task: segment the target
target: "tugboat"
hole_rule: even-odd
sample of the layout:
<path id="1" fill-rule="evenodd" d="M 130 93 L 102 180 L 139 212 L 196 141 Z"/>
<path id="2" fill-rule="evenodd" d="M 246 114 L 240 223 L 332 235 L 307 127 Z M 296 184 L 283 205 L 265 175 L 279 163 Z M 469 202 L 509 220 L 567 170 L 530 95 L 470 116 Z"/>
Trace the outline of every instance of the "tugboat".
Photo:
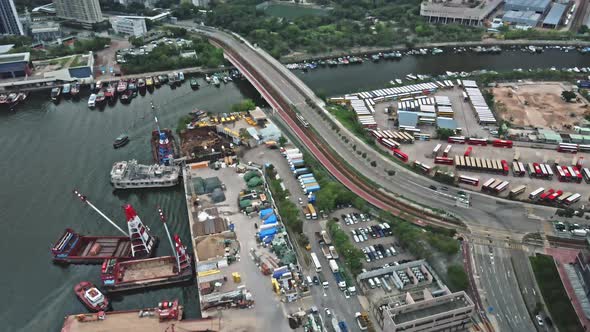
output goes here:
<path id="1" fill-rule="evenodd" d="M 152 136 L 151 141 L 153 157 L 155 162 L 161 165 L 171 165 L 174 161 L 174 160 L 178 155 L 178 151 L 175 139 L 170 129 L 160 129 L 157 117 L 155 117 L 155 120 L 157 128 L 156 130 L 152 131 Z"/>
<path id="2" fill-rule="evenodd" d="M 61 88 L 59 87 L 53 87 L 51 91 L 51 100 L 55 102 L 57 102 L 59 99 L 61 92 Z"/>
<path id="3" fill-rule="evenodd" d="M 198 89 L 200 86 L 198 82 L 198 80 L 193 78 L 193 79 L 190 80 L 190 87 L 193 89 Z"/>
<path id="4" fill-rule="evenodd" d="M 129 143 L 129 139 L 128 135 L 124 134 L 122 134 L 116 138 L 113 144 L 113 147 L 116 149 L 124 146 Z"/>
<path id="5" fill-rule="evenodd" d="M 118 82 L 117 89 L 117 93 L 122 94 L 127 90 L 127 86 L 128 84 L 125 80 L 121 80 Z"/>
<path id="6" fill-rule="evenodd" d="M 72 84 L 67 83 L 63 85 L 62 92 L 63 96 L 66 98 L 70 97 L 71 85 Z"/>
<path id="7" fill-rule="evenodd" d="M 71 229 L 67 228 L 62 236 L 55 243 L 51 250 L 53 261 L 57 263 L 86 264 L 97 264 L 101 263 L 106 259 L 116 258 L 122 261 L 133 259 L 153 257 L 158 239 L 150 234 L 150 230 L 144 225 L 136 214 L 130 204 L 123 207 L 127 218 L 128 233 L 126 232 L 97 208 L 82 194 L 74 189 L 74 194 L 84 203 L 88 205 L 120 232 L 124 236 L 84 236 L 77 233 Z"/>
<path id="8" fill-rule="evenodd" d="M 80 86 L 81 85 L 77 82 L 73 84 L 71 88 L 70 95 L 74 98 L 79 98 Z"/>
<path id="9" fill-rule="evenodd" d="M 117 259 L 109 259 L 104 261 L 101 270 L 101 278 L 108 293 L 163 286 L 165 285 L 186 283 L 193 279 L 193 269 L 192 258 L 187 252 L 186 248 L 182 243 L 179 236 L 176 233 L 173 238 L 170 235 L 163 212 L 159 207 L 158 210 L 159 214 L 172 248 L 174 255 L 128 261 L 121 261 Z M 126 210 L 127 219 L 137 218 L 134 209 Z"/>
<path id="10" fill-rule="evenodd" d="M 110 304 L 108 299 L 98 290 L 98 288 L 91 283 L 87 281 L 83 281 L 74 286 L 74 291 L 80 301 L 84 304 L 86 308 L 92 312 L 104 311 L 108 310 Z"/>

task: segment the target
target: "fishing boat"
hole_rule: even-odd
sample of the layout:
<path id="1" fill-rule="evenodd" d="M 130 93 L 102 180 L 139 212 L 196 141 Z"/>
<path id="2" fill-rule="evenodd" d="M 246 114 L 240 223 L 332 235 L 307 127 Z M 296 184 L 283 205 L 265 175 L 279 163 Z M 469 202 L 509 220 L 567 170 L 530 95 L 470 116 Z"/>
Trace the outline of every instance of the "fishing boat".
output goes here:
<path id="1" fill-rule="evenodd" d="M 131 79 L 128 84 L 127 89 L 133 92 L 136 92 L 138 90 L 137 85 L 137 80 L 135 79 Z"/>
<path id="2" fill-rule="evenodd" d="M 214 85 L 218 87 L 220 86 L 220 81 L 218 77 L 217 76 L 213 76 L 212 79 Z"/>
<path id="3" fill-rule="evenodd" d="M 190 282 L 193 278 L 194 272 L 192 258 L 188 253 L 180 238 L 176 233 L 171 238 L 162 209 L 158 209 L 159 214 L 172 248 L 174 255 L 159 257 L 126 261 L 122 261 L 117 259 L 109 259 L 104 261 L 101 270 L 101 279 L 106 290 L 111 293 L 131 290 L 157 287 L 174 284 L 178 284 Z"/>
<path id="4" fill-rule="evenodd" d="M 7 98 L 9 97 L 5 94 L 0 94 L 0 105 L 3 105 L 7 103 Z"/>
<path id="5" fill-rule="evenodd" d="M 193 89 L 198 89 L 200 85 L 199 84 L 197 79 L 191 79 L 190 82 L 190 87 Z"/>
<path id="6" fill-rule="evenodd" d="M 61 94 L 61 88 L 59 87 L 53 87 L 51 91 L 51 99 L 54 101 L 58 101 Z"/>
<path id="7" fill-rule="evenodd" d="M 120 134 L 115 140 L 113 144 L 113 147 L 116 149 L 124 146 L 129 142 L 129 138 L 128 135 L 124 134 Z"/>
<path id="8" fill-rule="evenodd" d="M 163 76 L 162 74 L 160 80 L 162 84 L 166 84 L 169 80 L 169 76 L 167 74 L 163 74 Z"/>
<path id="9" fill-rule="evenodd" d="M 73 84 L 71 88 L 70 94 L 72 97 L 77 98 L 79 97 L 80 89 L 81 85 L 77 82 Z"/>
<path id="10" fill-rule="evenodd" d="M 109 301 L 100 291 L 99 289 L 90 282 L 86 281 L 83 281 L 74 286 L 74 291 L 78 298 L 87 309 L 93 312 L 104 311 L 108 310 L 110 305 Z"/>
<path id="11" fill-rule="evenodd" d="M 169 83 L 170 87 L 174 89 L 176 87 L 177 77 L 176 73 L 174 73 L 170 75 L 169 78 L 168 85 Z"/>
<path id="12" fill-rule="evenodd" d="M 183 72 L 178 72 L 178 78 L 179 82 L 183 82 L 185 81 L 185 77 Z"/>
<path id="13" fill-rule="evenodd" d="M 128 231 L 126 232 L 89 201 L 86 197 L 74 189 L 74 194 L 85 204 L 89 206 L 94 210 L 120 232 L 124 236 L 95 236 L 81 235 L 70 228 L 66 228 L 65 232 L 55 243 L 51 248 L 51 252 L 54 262 L 58 263 L 73 264 L 100 264 L 106 259 L 118 259 L 122 261 L 141 258 L 148 258 L 153 256 L 158 242 L 158 239 L 150 234 L 149 228 L 142 223 L 132 206 L 128 204 L 123 207 L 126 216 Z"/>
<path id="14" fill-rule="evenodd" d="M 124 80 L 120 80 L 118 83 L 117 88 L 117 93 L 122 94 L 127 90 L 128 82 Z"/>
<path id="15" fill-rule="evenodd" d="M 148 88 L 152 88 L 154 84 L 154 82 L 153 77 L 149 76 L 150 77 L 146 77 L 145 81 L 147 89 Z"/>
<path id="16" fill-rule="evenodd" d="M 103 88 L 103 82 L 99 80 L 98 82 L 97 80 L 95 87 L 95 91 L 98 92 Z"/>
<path id="17" fill-rule="evenodd" d="M 127 103 L 131 102 L 131 100 L 133 96 L 133 91 L 129 90 L 126 90 L 120 97 L 122 103 Z"/>
<path id="18" fill-rule="evenodd" d="M 90 108 L 94 108 L 96 105 L 96 101 L 97 95 L 93 93 L 94 94 L 91 94 L 88 100 L 88 107 Z"/>
<path id="19" fill-rule="evenodd" d="M 63 85 L 62 92 L 63 96 L 66 98 L 70 97 L 71 85 L 72 84 L 67 83 Z"/>
<path id="20" fill-rule="evenodd" d="M 96 95 L 95 105 L 96 104 L 98 106 L 102 105 L 105 101 L 106 100 L 105 93 L 105 92 L 101 90 Z"/>
<path id="21" fill-rule="evenodd" d="M 153 78 L 154 82 L 154 86 L 156 87 L 160 87 L 161 83 L 159 76 L 154 76 Z"/>
<path id="22" fill-rule="evenodd" d="M 105 97 L 108 101 L 110 103 L 112 103 L 116 101 L 116 87 L 112 85 L 109 85 L 104 93 Z"/>
<path id="23" fill-rule="evenodd" d="M 205 76 L 205 80 L 207 83 L 211 83 L 212 81 L 212 80 L 211 76 L 207 75 Z"/>
<path id="24" fill-rule="evenodd" d="M 145 89 L 146 87 L 146 83 L 144 79 L 143 78 L 139 78 L 137 82 L 137 85 L 140 90 Z"/>

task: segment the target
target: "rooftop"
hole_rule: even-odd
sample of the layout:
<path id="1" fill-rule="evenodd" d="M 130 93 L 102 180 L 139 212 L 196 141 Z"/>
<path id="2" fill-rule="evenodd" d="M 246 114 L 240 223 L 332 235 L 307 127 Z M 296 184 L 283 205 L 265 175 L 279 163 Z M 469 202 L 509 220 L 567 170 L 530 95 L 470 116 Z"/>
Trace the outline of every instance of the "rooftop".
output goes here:
<path id="1" fill-rule="evenodd" d="M 473 303 L 469 297 L 463 291 L 442 296 L 435 298 L 417 302 L 388 309 L 391 318 L 396 325 L 404 324 L 410 322 L 437 315 L 458 309 L 473 307 Z"/>
<path id="2" fill-rule="evenodd" d="M 413 127 L 417 127 L 416 126 L 418 122 L 418 113 L 414 112 L 400 111 L 398 111 L 398 116 L 399 126 Z"/>
<path id="3" fill-rule="evenodd" d="M 558 25 L 565 12 L 567 8 L 566 4 L 557 3 L 553 3 L 553 4 L 549 12 L 543 22 L 543 24 L 552 25 Z"/>
<path id="4" fill-rule="evenodd" d="M 437 117 L 437 127 L 447 129 L 457 129 L 457 123 L 453 118 L 441 117 Z"/>
<path id="5" fill-rule="evenodd" d="M 6 45 L 0 45 L 0 54 L 3 54 L 9 52 L 14 46 L 14 44 L 8 44 Z"/>
<path id="6" fill-rule="evenodd" d="M 504 0 L 484 0 L 481 5 L 471 8 L 467 6 L 463 5 L 463 3 L 459 1 L 450 1 L 442 3 L 438 3 L 429 1 L 422 1 L 421 6 L 420 15 L 425 16 L 442 17 L 463 19 L 482 20 L 489 16 Z"/>
<path id="7" fill-rule="evenodd" d="M 533 11 L 520 11 L 508 10 L 503 16 L 503 20 L 518 19 L 525 19 L 538 21 L 540 19 L 541 15 Z"/>
<path id="8" fill-rule="evenodd" d="M 253 110 L 249 111 L 250 116 L 256 121 L 266 120 L 266 114 L 258 107 L 257 107 Z"/>
<path id="9" fill-rule="evenodd" d="M 29 62 L 30 58 L 30 53 L 28 52 L 24 52 L 26 53 L 22 53 L 4 54 L 0 55 L 0 64 L 10 63 L 19 62 Z"/>
<path id="10" fill-rule="evenodd" d="M 546 8 L 551 2 L 551 0 L 505 0 L 505 4 L 508 5 L 518 6 L 532 8 Z"/>

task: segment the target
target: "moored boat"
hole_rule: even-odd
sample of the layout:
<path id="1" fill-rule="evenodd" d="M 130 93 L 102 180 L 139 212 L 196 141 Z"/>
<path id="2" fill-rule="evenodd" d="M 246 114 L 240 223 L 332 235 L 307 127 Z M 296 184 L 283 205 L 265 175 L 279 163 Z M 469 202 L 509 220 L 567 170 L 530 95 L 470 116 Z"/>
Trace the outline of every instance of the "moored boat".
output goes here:
<path id="1" fill-rule="evenodd" d="M 117 189 L 130 189 L 145 188 L 168 187 L 174 186 L 179 183 L 180 170 L 180 166 L 168 166 L 156 164 L 154 165 L 144 165 L 138 164 L 136 160 L 122 161 L 114 163 L 110 173 L 112 186 Z"/>
<path id="2" fill-rule="evenodd" d="M 183 72 L 178 72 L 178 78 L 179 82 L 181 82 L 185 81 L 185 77 Z"/>
<path id="3" fill-rule="evenodd" d="M 213 84 L 218 87 L 220 86 L 220 81 L 218 77 L 214 75 L 212 78 Z"/>
<path id="4" fill-rule="evenodd" d="M 74 291 L 80 301 L 84 304 L 86 308 L 93 312 L 104 311 L 108 310 L 110 304 L 108 299 L 101 293 L 99 289 L 90 282 L 86 281 L 83 281 L 74 286 Z"/>
<path id="5" fill-rule="evenodd" d="M 59 98 L 61 94 L 61 88 L 59 87 L 53 87 L 51 91 L 51 98 L 54 102 L 55 101 L 59 100 Z"/>
<path id="6" fill-rule="evenodd" d="M 88 101 L 88 107 L 93 108 L 96 106 L 96 101 L 97 95 L 93 93 L 93 94 L 90 95 Z"/>
<path id="7" fill-rule="evenodd" d="M 120 94 L 124 93 L 127 89 L 128 84 L 127 81 L 123 80 L 120 80 L 118 83 L 117 88 L 117 92 Z"/>
<path id="8" fill-rule="evenodd" d="M 169 80 L 168 83 L 171 88 L 175 88 L 176 87 L 177 77 L 176 73 L 174 73 L 169 76 Z"/>
<path id="9" fill-rule="evenodd" d="M 64 233 L 55 243 L 51 250 L 53 261 L 57 263 L 80 264 L 101 264 L 105 259 L 114 258 L 118 258 L 124 260 L 133 258 L 131 247 L 131 241 L 129 236 L 91 236 L 81 235 L 70 228 L 66 228 Z"/>
<path id="10" fill-rule="evenodd" d="M 128 84 L 128 85 L 127 89 L 133 92 L 136 92 L 138 90 L 137 85 L 137 80 L 135 79 L 131 79 Z"/>
<path id="11" fill-rule="evenodd" d="M 144 79 L 143 78 L 139 78 L 137 82 L 137 85 L 139 89 L 145 89 L 146 87 L 146 83 Z"/>
<path id="12" fill-rule="evenodd" d="M 149 88 L 153 86 L 154 85 L 154 81 L 153 77 L 150 76 L 145 79 L 145 81 L 147 88 Z"/>
<path id="13" fill-rule="evenodd" d="M 116 101 L 116 87 L 112 85 L 109 85 L 106 89 L 104 93 L 105 97 L 109 102 L 113 102 Z"/>
<path id="14" fill-rule="evenodd" d="M 67 83 L 63 85 L 62 92 L 63 96 L 66 97 L 66 98 L 70 96 L 71 86 L 71 84 L 69 83 Z"/>
<path id="15" fill-rule="evenodd" d="M 96 95 L 95 103 L 96 105 L 100 105 L 104 103 L 106 99 L 104 91 L 100 90 Z"/>
<path id="16" fill-rule="evenodd" d="M 7 102 L 8 96 L 5 94 L 0 94 L 0 105 L 6 104 Z"/>
<path id="17" fill-rule="evenodd" d="M 156 76 L 152 79 L 154 80 L 154 84 L 156 87 L 160 87 L 161 83 L 159 76 Z"/>
<path id="18" fill-rule="evenodd" d="M 129 103 L 131 100 L 133 95 L 133 91 L 129 90 L 127 90 L 120 96 L 121 102 L 125 103 Z"/>
<path id="19" fill-rule="evenodd" d="M 120 134 L 115 140 L 113 144 L 113 147 L 116 149 L 124 146 L 129 142 L 129 138 L 128 135 L 124 134 Z"/>
<path id="20" fill-rule="evenodd" d="M 190 87 L 194 89 L 198 89 L 200 85 L 199 84 L 197 79 L 191 79 L 190 82 Z"/>
<path id="21" fill-rule="evenodd" d="M 70 95 L 75 98 L 79 97 L 80 89 L 80 84 L 77 82 L 73 84 L 71 88 Z"/>

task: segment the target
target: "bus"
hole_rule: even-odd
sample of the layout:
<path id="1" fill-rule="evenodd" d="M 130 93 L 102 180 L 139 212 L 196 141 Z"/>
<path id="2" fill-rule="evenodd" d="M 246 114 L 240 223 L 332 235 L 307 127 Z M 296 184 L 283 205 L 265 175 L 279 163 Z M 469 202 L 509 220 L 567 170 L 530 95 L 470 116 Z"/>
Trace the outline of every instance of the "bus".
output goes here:
<path id="1" fill-rule="evenodd" d="M 513 146 L 513 142 L 509 140 L 498 140 L 500 139 L 492 141 L 492 145 L 495 147 L 501 147 L 512 148 Z"/>
<path id="2" fill-rule="evenodd" d="M 504 175 L 508 175 L 509 171 L 509 167 L 508 164 L 506 160 L 502 160 L 500 161 L 501 165 L 502 171 Z"/>
<path id="3" fill-rule="evenodd" d="M 586 168 L 582 168 L 582 172 L 584 179 L 586 183 L 590 183 L 590 169 Z"/>
<path id="4" fill-rule="evenodd" d="M 563 191 L 562 190 L 558 190 L 547 197 L 547 200 L 551 202 L 555 201 L 556 199 L 556 198 L 560 197 L 563 193 Z"/>
<path id="5" fill-rule="evenodd" d="M 460 183 L 471 184 L 469 185 L 478 186 L 479 184 L 479 179 L 477 178 L 466 176 L 464 175 L 460 175 L 458 179 Z"/>
<path id="6" fill-rule="evenodd" d="M 448 157 L 448 155 L 450 152 L 452 148 L 452 145 L 448 144 L 450 145 L 447 145 L 443 152 L 443 156 L 446 157 Z"/>
<path id="7" fill-rule="evenodd" d="M 431 137 L 431 135 L 430 134 L 422 133 L 414 133 L 413 136 L 415 140 L 425 141 L 429 141 Z"/>
<path id="8" fill-rule="evenodd" d="M 316 253 L 314 252 L 313 252 L 310 254 L 313 262 L 314 268 L 315 266 L 315 271 L 318 273 L 322 271 L 321 265 L 318 258 Z"/>
<path id="9" fill-rule="evenodd" d="M 312 219 L 317 219 L 318 217 L 315 209 L 313 205 L 312 204 L 308 204 L 307 207 L 311 216 Z"/>
<path id="10" fill-rule="evenodd" d="M 526 190 L 526 186 L 525 185 L 521 185 L 513 189 L 509 192 L 509 197 L 512 198 L 513 198 L 521 194 Z"/>
<path id="11" fill-rule="evenodd" d="M 574 178 L 577 183 L 581 183 L 583 179 L 583 177 L 579 170 L 575 167 L 571 167 L 571 168 L 573 171 Z"/>
<path id="12" fill-rule="evenodd" d="M 433 157 L 437 157 L 440 150 L 442 146 L 442 144 L 437 144 L 434 149 L 433 148 L 432 155 Z"/>
<path id="13" fill-rule="evenodd" d="M 548 198 L 548 197 L 554 193 L 555 193 L 555 190 L 551 188 L 549 190 L 541 194 L 539 197 L 540 200 L 544 200 Z"/>
<path id="14" fill-rule="evenodd" d="M 453 165 L 454 163 L 453 159 L 452 158 L 444 157 L 436 157 L 434 161 L 435 165 L 436 164 Z M 458 156 L 456 156 L 456 159 L 458 159 Z"/>
<path id="15" fill-rule="evenodd" d="M 470 155 L 472 151 L 472 147 L 470 146 L 469 146 L 464 153 L 464 156 L 470 156 Z"/>
<path id="16" fill-rule="evenodd" d="M 380 141 L 381 144 L 390 149 L 395 149 L 399 148 L 400 144 L 392 139 L 384 139 Z"/>
<path id="17" fill-rule="evenodd" d="M 544 191 L 545 189 L 542 187 L 540 187 L 529 194 L 529 199 L 534 200 L 538 198 Z"/>
<path id="18" fill-rule="evenodd" d="M 578 151 L 578 146 L 577 144 L 565 143 L 560 143 L 558 146 L 557 151 L 560 152 L 573 153 L 577 153 Z"/>
<path id="19" fill-rule="evenodd" d="M 491 178 L 488 180 L 484 183 L 483 182 L 482 189 L 480 190 L 484 191 L 488 190 L 492 184 L 497 180 L 493 178 Z"/>
<path id="20" fill-rule="evenodd" d="M 397 149 L 393 149 L 393 155 L 405 162 L 408 160 L 408 156 L 404 153 Z"/>
<path id="21" fill-rule="evenodd" d="M 427 165 L 416 160 L 414 163 L 414 167 L 415 167 L 419 169 L 423 172 L 425 173 L 429 173 L 431 169 L 431 167 Z"/>
<path id="22" fill-rule="evenodd" d="M 449 143 L 454 143 L 465 144 L 466 140 L 467 139 L 463 136 L 452 136 L 447 139 L 448 144 Z"/>
<path id="23" fill-rule="evenodd" d="M 576 193 L 572 195 L 565 199 L 565 201 L 563 201 L 563 204 L 568 205 L 570 205 L 579 201 L 581 197 L 582 196 L 578 193 Z"/>
<path id="24" fill-rule="evenodd" d="M 578 145 L 578 147 L 579 151 L 584 152 L 590 152 L 590 145 L 583 145 L 582 144 Z"/>
<path id="25" fill-rule="evenodd" d="M 487 139 L 479 138 L 469 138 L 467 143 L 470 145 L 474 145 L 487 146 L 488 142 Z"/>
<path id="26" fill-rule="evenodd" d="M 558 197 L 557 196 L 556 200 L 558 204 L 564 203 L 566 199 L 573 195 L 573 193 L 569 192 L 565 192 L 567 193 L 564 193 Z"/>
<path id="27" fill-rule="evenodd" d="M 499 193 L 503 191 L 508 188 L 509 182 L 507 181 L 503 181 L 502 183 L 494 188 L 494 192 L 497 193 Z"/>

